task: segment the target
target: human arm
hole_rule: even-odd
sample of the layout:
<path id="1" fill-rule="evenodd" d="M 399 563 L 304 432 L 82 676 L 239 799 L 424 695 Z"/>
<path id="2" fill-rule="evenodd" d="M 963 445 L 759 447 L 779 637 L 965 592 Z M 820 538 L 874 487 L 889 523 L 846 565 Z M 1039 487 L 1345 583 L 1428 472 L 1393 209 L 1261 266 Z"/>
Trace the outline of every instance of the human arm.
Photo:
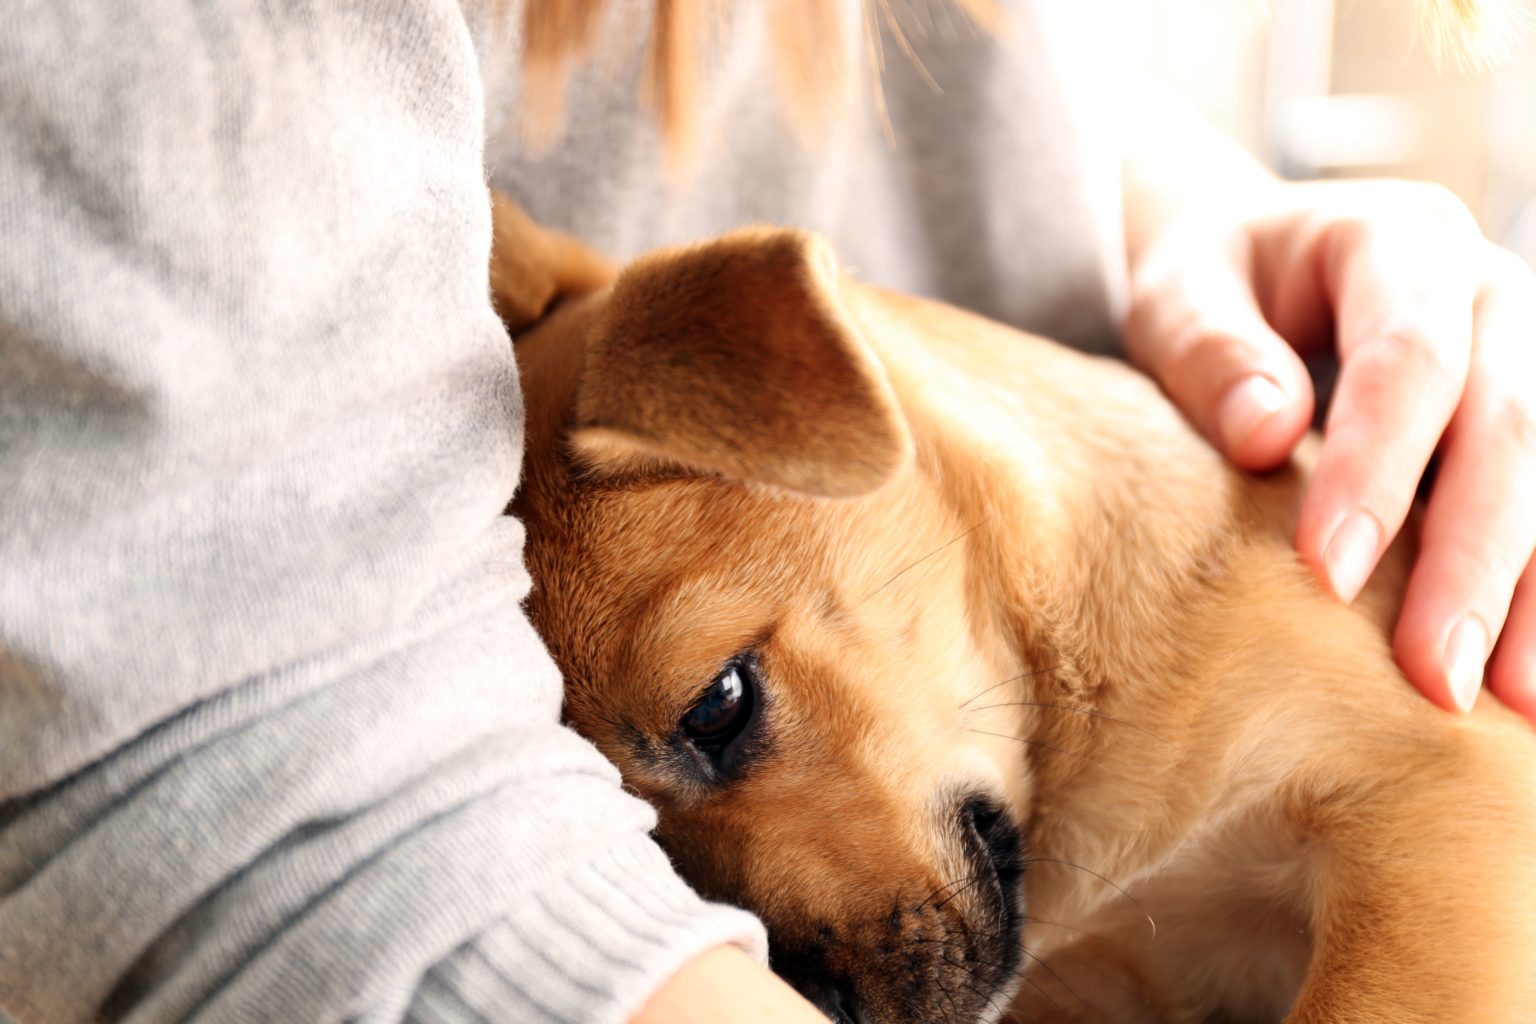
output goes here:
<path id="1" fill-rule="evenodd" d="M 1402 182 L 1281 183 L 1232 142 L 1167 95 L 1147 89 L 1131 122 L 1139 126 L 1125 154 L 1123 177 L 1132 300 L 1125 333 L 1131 357 L 1152 373 L 1197 426 L 1238 465 L 1260 471 L 1284 461 L 1311 421 L 1314 393 L 1298 354 L 1334 344 L 1342 365 L 1317 468 L 1300 512 L 1296 548 L 1342 599 L 1351 601 L 1405 520 L 1424 468 L 1438 446 L 1442 459 L 1394 641 L 1395 656 L 1413 684 L 1446 708 L 1470 706 L 1485 677 L 1496 696 L 1536 719 L 1536 458 L 1536 275 L 1515 257 L 1486 241 L 1462 204 L 1438 187 Z"/>
<path id="2" fill-rule="evenodd" d="M 734 946 L 713 948 L 687 963 L 654 993 L 631 1024 L 712 1024 L 724 1020 L 745 1024 L 824 1024 L 826 1018 L 775 975 Z"/>
<path id="3" fill-rule="evenodd" d="M 480 158 L 479 80 L 458 5 L 166 3 L 101 7 L 87 2 L 41 5 L 0 36 L 0 573 L 0 1017 L 30 1020 L 625 1020 L 681 963 L 724 942 L 764 955 L 761 926 L 742 912 L 703 902 L 678 879 L 648 833 L 655 820 L 591 746 L 559 726 L 560 680 L 517 605 L 527 588 L 519 526 L 502 514 L 518 472 L 521 412 L 513 362 L 485 292 L 490 223 Z"/>

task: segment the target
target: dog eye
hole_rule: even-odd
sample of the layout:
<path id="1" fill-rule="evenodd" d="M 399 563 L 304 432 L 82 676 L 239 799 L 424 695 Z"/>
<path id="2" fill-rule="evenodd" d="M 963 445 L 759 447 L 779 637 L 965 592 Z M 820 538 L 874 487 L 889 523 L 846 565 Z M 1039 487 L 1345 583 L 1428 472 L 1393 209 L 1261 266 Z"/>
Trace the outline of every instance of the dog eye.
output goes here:
<path id="1" fill-rule="evenodd" d="M 695 706 L 683 716 L 680 724 L 683 734 L 701 751 L 711 756 L 717 756 L 743 731 L 750 719 L 755 700 L 756 678 L 751 666 L 741 661 L 733 661 L 716 677 Z"/>

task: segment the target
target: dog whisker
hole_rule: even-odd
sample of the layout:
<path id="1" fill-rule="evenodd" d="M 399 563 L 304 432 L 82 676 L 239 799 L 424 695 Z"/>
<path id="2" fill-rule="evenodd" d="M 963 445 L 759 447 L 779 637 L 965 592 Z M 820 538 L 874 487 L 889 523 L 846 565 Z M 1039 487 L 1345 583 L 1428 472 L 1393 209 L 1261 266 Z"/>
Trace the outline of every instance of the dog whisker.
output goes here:
<path id="1" fill-rule="evenodd" d="M 999 1004 L 996 994 L 989 994 L 979 990 L 972 986 L 966 987 L 984 1001 L 993 1018 L 1000 1020 L 1006 1012 L 1007 1008 Z"/>
<path id="2" fill-rule="evenodd" d="M 985 981 L 977 976 L 975 971 L 966 966 L 961 966 L 960 968 L 971 980 L 970 984 L 962 982 L 962 987 L 986 1003 L 989 1009 L 996 1010 L 1000 1012 L 1005 1008 L 999 1008 L 995 994 L 990 994 L 977 986 L 986 985 Z"/>
<path id="3" fill-rule="evenodd" d="M 1129 998 L 1138 1002 L 1141 998 L 1140 993 L 1121 975 L 1104 967 L 1090 959 L 1073 958 L 1073 962 L 1077 967 L 1089 971 L 1098 978 L 1101 983 L 1111 986 Z M 1093 933 L 1083 932 L 1094 937 Z"/>
<path id="4" fill-rule="evenodd" d="M 907 572 L 937 555 L 989 523 L 996 515 L 985 518 L 939 547 L 904 567 L 868 595 L 866 599 L 871 598 L 886 588 Z"/>
<path id="5" fill-rule="evenodd" d="M 1077 926 L 1024 914 L 1020 917 L 1026 922 L 1051 927 L 1055 927 L 1094 939 L 1102 939 L 1103 935 Z"/>
<path id="6" fill-rule="evenodd" d="M 1035 747 L 1039 747 L 1062 755 L 1087 758 L 1086 754 L 1076 751 L 1070 751 L 1042 741 L 995 732 L 967 727 L 965 731 L 1004 739 Z"/>
<path id="7" fill-rule="evenodd" d="M 981 972 L 988 969 L 1009 976 L 1017 976 L 1017 967 L 977 956 L 969 947 L 969 940 L 988 940 L 1004 937 L 990 933 L 960 931 L 947 926 L 942 937 L 917 937 L 908 941 L 913 945 L 936 945 L 941 947 L 940 956 L 942 963 L 958 972 L 962 980 L 940 976 L 933 978 L 932 983 L 945 996 L 950 1014 L 959 1014 L 960 1008 L 948 981 L 984 1002 L 993 1013 L 993 1019 L 1004 1020 L 1010 1008 L 1001 1004 L 992 984 Z M 1020 980 L 1039 988 L 1033 980 L 1020 976 Z M 1049 993 L 1041 993 L 1045 998 L 1050 999 Z M 958 1021 L 970 1017 L 953 1017 Z M 956 960 L 956 954 L 964 959 Z"/>
<path id="8" fill-rule="evenodd" d="M 1138 731 L 1163 744 L 1170 745 L 1169 741 L 1140 725 L 1112 715 L 1084 706 L 1062 703 L 1027 701 L 1010 701 L 984 705 L 971 709 L 972 714 L 997 708 L 1017 706 L 1068 711 L 1106 721 Z"/>
<path id="9" fill-rule="evenodd" d="M 945 883 L 930 893 L 924 901 L 913 908 L 913 912 L 921 911 L 937 898 L 953 887 L 959 885 L 969 885 L 974 883 L 983 876 L 978 875 L 963 876 Z"/>
<path id="10" fill-rule="evenodd" d="M 965 731 L 1000 738 L 1033 747 L 1037 747 L 1063 755 L 1077 758 L 1087 764 L 1104 769 L 1105 764 L 1087 752 L 1064 748 L 1039 740 L 965 726 Z M 1121 769 L 1105 769 L 1124 777 L 1126 773 Z"/>
<path id="11" fill-rule="evenodd" d="M 948 948 L 963 948 L 965 940 L 972 939 L 988 941 L 1007 938 L 1007 935 L 977 931 L 971 932 L 949 929 L 940 937 L 928 937 L 920 936 L 911 938 L 905 941 L 911 945 L 936 945 Z M 1001 969 L 1005 965 L 978 958 L 974 962 L 982 965 Z"/>
<path id="12" fill-rule="evenodd" d="M 1019 977 L 1024 983 L 1028 984 L 1032 988 L 1050 1003 L 1054 1009 L 1060 1010 L 1060 1004 L 1035 980 L 1026 973 L 1022 973 Z M 1023 952 L 1028 955 L 1033 959 L 1037 959 L 1031 952 L 1024 948 Z"/>
<path id="13" fill-rule="evenodd" d="M 1025 945 L 1020 951 L 1053 978 L 1064 989 L 1087 1009 L 1092 1009 L 1091 1005 L 1047 962 Z M 1030 985 L 1054 1006 L 1059 1009 L 1059 1005 L 1054 998 L 1026 973 L 1020 975 L 1021 980 Z M 910 940 L 915 944 L 922 943 L 938 943 L 948 946 L 953 944 L 946 939 L 919 939 Z M 1005 965 L 983 960 L 974 960 L 975 963 L 1001 970 L 1005 969 Z M 998 937 L 972 932 L 968 937 L 985 939 Z M 950 931 L 946 935 L 953 937 L 961 937 L 963 933 Z M 945 955 L 944 960 L 954 966 L 961 967 L 962 965 L 955 964 Z"/>
<path id="14" fill-rule="evenodd" d="M 958 1024 L 963 1020 L 959 1007 L 956 1002 L 954 994 L 944 980 L 941 972 L 935 979 L 936 984 L 945 997 L 948 1004 L 948 1011 L 947 1016 Z"/>
<path id="15" fill-rule="evenodd" d="M 950 893 L 942 900 L 934 904 L 934 909 L 938 910 L 942 908 L 975 885 L 983 881 L 987 877 L 982 875 L 978 875 L 965 884 L 956 889 Z"/>
<path id="16" fill-rule="evenodd" d="M 1027 864 L 1056 864 L 1072 868 L 1083 872 L 1095 878 L 1114 889 L 1124 898 L 1131 902 L 1143 915 L 1148 922 L 1151 929 L 1151 938 L 1156 939 L 1156 924 L 1153 918 L 1146 910 L 1143 904 L 1133 896 L 1122 886 L 1103 875 L 1089 868 L 1066 860 L 1050 858 L 1026 857 Z"/>
<path id="17" fill-rule="evenodd" d="M 1024 945 L 1019 951 L 1050 975 L 1080 1003 L 1088 1010 L 1094 1009 L 1078 990 L 1066 983 L 1066 979 L 1039 955 Z M 1030 986 L 1053 1006 L 1060 1010 L 1060 1005 L 1050 993 L 1043 989 L 1037 981 L 1026 973 L 1021 973 L 1020 979 Z M 986 960 L 975 960 L 970 963 L 999 970 L 1005 969 L 1005 965 Z M 915 943 L 945 943 L 945 940 L 911 940 Z M 971 938 L 995 938 L 995 936 L 975 933 Z M 955 967 L 963 967 L 962 964 L 956 964 L 945 955 L 945 962 Z M 953 931 L 950 935 L 959 935 Z"/>
<path id="18" fill-rule="evenodd" d="M 1021 947 L 1024 955 L 1044 970 L 1085 1008 L 1091 1010 L 1091 1005 L 1070 985 L 1063 979 L 1059 973 L 1042 958 L 1026 947 Z M 1036 985 L 1037 991 L 1043 991 Z"/>
<path id="19" fill-rule="evenodd" d="M 1014 676 L 995 683 L 976 694 L 961 704 L 957 710 L 963 710 L 976 700 L 998 688 L 1013 682 L 1017 682 L 1055 670 L 1058 666 L 1052 665 Z"/>

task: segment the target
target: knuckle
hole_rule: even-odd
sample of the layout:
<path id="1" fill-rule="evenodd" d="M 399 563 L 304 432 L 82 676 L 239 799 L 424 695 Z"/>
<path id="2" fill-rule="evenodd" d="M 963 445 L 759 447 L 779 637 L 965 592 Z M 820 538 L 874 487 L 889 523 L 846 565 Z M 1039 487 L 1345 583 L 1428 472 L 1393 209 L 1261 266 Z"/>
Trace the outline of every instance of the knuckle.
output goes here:
<path id="1" fill-rule="evenodd" d="M 1494 543 L 1488 540 L 1478 541 L 1467 540 L 1454 545 L 1449 554 L 1468 571 L 1465 577 L 1492 602 L 1508 603 L 1525 562 L 1515 556 L 1513 546 Z"/>
<path id="2" fill-rule="evenodd" d="M 1436 182 L 1399 181 L 1382 182 L 1372 201 L 1350 211 L 1337 213 L 1332 219 L 1333 242 L 1337 254 L 1422 240 L 1426 230 L 1443 241 L 1459 247 L 1484 238 L 1475 216 L 1458 195 Z"/>
<path id="3" fill-rule="evenodd" d="M 1481 231 L 1472 212 L 1457 194 L 1441 184 L 1428 182 L 1404 182 L 1405 194 L 1411 205 L 1433 221 L 1459 233 L 1481 235 Z"/>
<path id="4" fill-rule="evenodd" d="M 1428 374 L 1432 385 L 1442 389 L 1459 386 L 1466 376 L 1451 360 L 1448 355 L 1422 326 L 1414 322 L 1389 323 L 1373 333 L 1368 341 L 1364 342 L 1356 354 L 1356 360 L 1383 367 L 1392 365 L 1411 364 Z"/>
<path id="5" fill-rule="evenodd" d="M 1487 530 L 1473 530 L 1462 527 L 1434 539 L 1432 553 L 1438 575 L 1454 588 L 1462 592 L 1464 599 L 1477 603 L 1508 605 L 1528 559 L 1520 554 L 1523 538 L 1495 534 Z M 1426 555 L 1431 554 L 1430 545 L 1426 543 Z"/>
<path id="6" fill-rule="evenodd" d="M 1536 462 L 1536 400 L 1527 395 L 1506 394 L 1495 400 L 1491 421 L 1492 428 L 1496 435 L 1508 438 L 1529 461 Z M 1535 465 L 1527 471 L 1536 470 Z"/>
<path id="7" fill-rule="evenodd" d="M 1255 365 L 1260 361 L 1259 354 L 1251 343 L 1229 330 L 1203 322 L 1193 321 L 1185 326 L 1185 334 L 1178 347 L 1178 355 L 1169 369 L 1170 382 L 1180 385 L 1192 385 L 1199 381 L 1207 381 L 1226 376 L 1228 372 Z"/>
<path id="8" fill-rule="evenodd" d="M 1351 213 L 1339 217 L 1331 224 L 1334 261 L 1338 260 L 1344 254 L 1369 249 L 1380 234 L 1380 230 L 1371 217 L 1357 213 Z"/>

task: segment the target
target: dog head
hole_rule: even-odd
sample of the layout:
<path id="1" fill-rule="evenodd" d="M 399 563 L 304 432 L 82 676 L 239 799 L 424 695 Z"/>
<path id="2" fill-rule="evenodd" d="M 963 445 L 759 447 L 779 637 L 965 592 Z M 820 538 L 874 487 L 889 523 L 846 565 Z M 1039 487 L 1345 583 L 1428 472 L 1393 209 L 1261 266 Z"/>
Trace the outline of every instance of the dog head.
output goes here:
<path id="1" fill-rule="evenodd" d="M 872 338 L 877 295 L 846 282 L 823 242 L 799 231 L 752 230 L 638 260 L 608 289 L 565 302 L 516 344 L 528 405 L 528 466 L 514 509 L 528 530 L 532 617 L 566 676 L 566 717 L 620 767 L 626 785 L 659 809 L 658 837 L 686 878 L 707 896 L 751 908 L 768 924 L 773 968 L 837 1020 L 879 1021 L 989 1018 L 1005 1006 L 1021 957 L 1023 830 L 1030 792 L 1014 706 L 994 688 L 1022 671 L 1016 644 L 994 614 L 989 589 L 999 571 L 953 496 L 966 481 L 942 478 L 932 438 L 905 405 Z"/>

